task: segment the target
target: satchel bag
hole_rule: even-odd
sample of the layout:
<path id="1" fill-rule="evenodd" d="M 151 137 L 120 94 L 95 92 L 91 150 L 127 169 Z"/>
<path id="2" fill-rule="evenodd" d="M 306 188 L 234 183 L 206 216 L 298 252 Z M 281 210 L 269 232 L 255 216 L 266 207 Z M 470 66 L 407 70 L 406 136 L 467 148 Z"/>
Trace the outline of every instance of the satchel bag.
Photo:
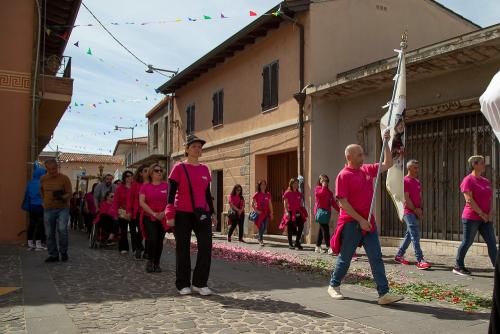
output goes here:
<path id="1" fill-rule="evenodd" d="M 327 224 L 330 222 L 331 212 L 327 210 L 320 208 L 318 208 L 316 212 L 315 221 L 321 224 Z"/>
<path id="2" fill-rule="evenodd" d="M 195 215 L 198 222 L 203 223 L 211 223 L 211 214 L 203 208 L 196 208 L 195 204 L 194 199 L 193 191 L 189 175 L 186 167 L 184 163 L 181 164 L 184 170 L 188 183 L 190 194 L 191 201 L 193 209 L 194 215 Z"/>

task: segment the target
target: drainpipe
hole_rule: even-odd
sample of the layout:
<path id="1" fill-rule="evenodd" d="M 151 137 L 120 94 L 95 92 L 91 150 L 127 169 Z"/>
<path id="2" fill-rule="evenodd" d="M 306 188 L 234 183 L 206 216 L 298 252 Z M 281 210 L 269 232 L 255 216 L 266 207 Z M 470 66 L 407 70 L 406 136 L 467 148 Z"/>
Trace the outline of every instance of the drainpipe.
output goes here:
<path id="1" fill-rule="evenodd" d="M 40 50 L 40 46 L 41 26 L 42 22 L 41 11 L 39 0 L 35 0 L 37 9 L 38 16 L 38 20 L 37 24 L 38 26 L 37 39 L 36 52 L 34 73 L 33 77 L 32 90 L 32 103 L 31 114 L 30 153 L 30 162 L 34 164 L 36 159 L 37 151 L 37 140 L 36 136 L 37 128 L 37 96 L 36 87 L 38 75 L 39 58 Z"/>

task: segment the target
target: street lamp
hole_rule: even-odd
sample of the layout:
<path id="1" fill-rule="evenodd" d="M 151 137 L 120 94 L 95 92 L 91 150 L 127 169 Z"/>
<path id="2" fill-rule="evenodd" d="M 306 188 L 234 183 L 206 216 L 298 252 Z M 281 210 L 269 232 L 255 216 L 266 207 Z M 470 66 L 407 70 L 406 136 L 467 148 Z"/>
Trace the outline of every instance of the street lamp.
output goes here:
<path id="1" fill-rule="evenodd" d="M 115 131 L 122 130 L 122 129 L 126 129 L 131 130 L 132 134 L 131 140 L 132 142 L 131 161 L 132 164 L 134 161 L 134 127 L 126 127 L 115 125 Z"/>
<path id="2" fill-rule="evenodd" d="M 149 68 L 144 72 L 149 73 L 154 73 L 155 71 L 166 72 L 173 74 L 170 76 L 174 77 L 173 76 L 177 75 L 178 71 L 167 70 L 165 69 L 157 68 L 150 64 L 146 66 Z"/>

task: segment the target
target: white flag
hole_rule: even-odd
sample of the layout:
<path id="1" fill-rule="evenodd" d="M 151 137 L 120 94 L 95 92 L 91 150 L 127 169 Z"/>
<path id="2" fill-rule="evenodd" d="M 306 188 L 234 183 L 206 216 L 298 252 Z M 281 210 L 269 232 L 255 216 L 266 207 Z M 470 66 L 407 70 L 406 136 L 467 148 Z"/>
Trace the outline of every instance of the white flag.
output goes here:
<path id="1" fill-rule="evenodd" d="M 405 141 L 405 128 L 404 117 L 406 106 L 406 74 L 404 52 L 398 50 L 400 61 L 400 68 L 399 73 L 394 78 L 396 86 L 395 98 L 393 102 L 388 104 L 389 109 L 384 115 L 381 120 L 381 124 L 382 137 L 388 127 L 390 129 L 391 137 L 388 143 L 392 153 L 393 161 L 393 165 L 388 171 L 386 182 L 386 187 L 396 207 L 400 220 L 403 220 L 404 210 L 404 163 Z M 389 121 L 389 114 L 392 107 L 392 115 Z"/>
<path id="2" fill-rule="evenodd" d="M 491 126 L 494 133 L 500 142 L 500 70 L 493 78 L 486 90 L 479 99 L 481 107 L 481 111 Z"/>

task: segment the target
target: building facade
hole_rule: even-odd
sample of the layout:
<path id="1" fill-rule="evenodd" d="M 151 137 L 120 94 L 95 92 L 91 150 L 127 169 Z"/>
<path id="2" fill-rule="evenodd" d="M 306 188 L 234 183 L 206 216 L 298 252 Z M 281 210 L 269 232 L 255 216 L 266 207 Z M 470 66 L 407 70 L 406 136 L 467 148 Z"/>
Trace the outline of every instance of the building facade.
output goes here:
<path id="1" fill-rule="evenodd" d="M 49 141 L 55 128 L 71 101 L 73 86 L 71 75 L 71 58 L 62 57 L 82 0 L 49 0 L 45 1 L 27 0 L 7 0 L 2 2 L 2 9 L 0 13 L 0 43 L 2 51 L 0 55 L 0 102 L 3 120 L 0 124 L 0 139 L 2 152 L 9 160 L 0 167 L 0 173 L 8 176 L 0 186 L 0 225 L 2 229 L 0 242 L 20 242 L 23 237 L 19 232 L 24 230 L 27 221 L 26 214 L 19 209 L 24 193 L 24 187 L 29 179 L 38 155 Z"/>
<path id="2" fill-rule="evenodd" d="M 129 169 L 134 168 L 136 162 L 141 160 L 148 156 L 148 137 L 138 137 L 136 138 L 130 138 L 118 140 L 116 144 L 114 149 L 113 156 L 123 159 L 125 168 Z"/>

